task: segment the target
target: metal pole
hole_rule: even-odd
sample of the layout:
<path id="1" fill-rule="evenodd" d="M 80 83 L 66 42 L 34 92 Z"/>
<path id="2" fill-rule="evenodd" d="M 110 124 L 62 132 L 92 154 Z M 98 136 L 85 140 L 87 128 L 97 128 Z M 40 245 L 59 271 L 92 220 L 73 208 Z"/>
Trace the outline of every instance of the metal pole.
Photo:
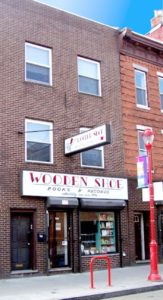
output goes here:
<path id="1" fill-rule="evenodd" d="M 146 146 L 147 151 L 148 163 L 148 171 L 149 189 L 149 194 L 150 200 L 149 198 L 150 204 L 150 273 L 148 277 L 148 280 L 155 281 L 161 280 L 161 278 L 158 272 L 158 263 L 157 248 L 157 244 L 155 238 L 155 225 L 154 206 L 154 197 L 152 179 L 152 167 L 151 150 L 151 146 L 152 145 L 148 144 Z"/>

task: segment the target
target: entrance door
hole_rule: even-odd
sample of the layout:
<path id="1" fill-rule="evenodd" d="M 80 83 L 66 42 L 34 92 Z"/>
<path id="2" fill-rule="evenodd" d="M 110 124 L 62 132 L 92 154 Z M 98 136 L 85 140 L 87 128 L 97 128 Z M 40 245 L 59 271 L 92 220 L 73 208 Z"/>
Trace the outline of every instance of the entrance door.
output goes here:
<path id="1" fill-rule="evenodd" d="M 159 254 L 160 258 L 160 261 L 163 262 L 163 212 L 161 212 L 161 213 L 158 217 L 158 242 L 160 249 L 160 254 L 159 252 L 160 256 Z"/>
<path id="2" fill-rule="evenodd" d="M 149 259 L 149 214 L 147 213 L 141 214 L 143 213 L 138 213 L 134 215 L 135 236 L 135 259 L 138 260 L 145 260 Z"/>
<path id="3" fill-rule="evenodd" d="M 56 268 L 69 266 L 69 241 L 68 236 L 69 220 L 67 212 L 59 211 L 52 211 L 50 212 L 49 213 L 49 250 L 50 268 Z"/>
<path id="4" fill-rule="evenodd" d="M 12 270 L 22 270 L 31 269 L 32 267 L 32 252 L 33 230 L 32 225 L 33 227 L 32 220 L 32 215 L 30 214 L 12 214 L 11 219 L 11 266 Z"/>

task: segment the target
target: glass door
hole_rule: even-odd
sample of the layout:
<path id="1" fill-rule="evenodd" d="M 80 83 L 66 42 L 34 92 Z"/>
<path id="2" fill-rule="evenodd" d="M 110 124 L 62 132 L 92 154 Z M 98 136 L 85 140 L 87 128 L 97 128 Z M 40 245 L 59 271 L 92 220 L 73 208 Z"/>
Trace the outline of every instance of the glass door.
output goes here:
<path id="1" fill-rule="evenodd" d="M 67 212 L 59 211 L 50 211 L 49 214 L 49 250 L 50 268 L 56 268 L 65 267 L 69 265 L 69 248 L 68 233 L 69 223 L 68 216 Z"/>

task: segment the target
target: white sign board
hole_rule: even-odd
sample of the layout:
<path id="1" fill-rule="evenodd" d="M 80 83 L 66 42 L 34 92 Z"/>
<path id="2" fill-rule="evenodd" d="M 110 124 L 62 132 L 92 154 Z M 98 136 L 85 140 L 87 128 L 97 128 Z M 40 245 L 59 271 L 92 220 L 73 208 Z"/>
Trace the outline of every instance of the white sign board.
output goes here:
<path id="1" fill-rule="evenodd" d="M 90 149 L 96 147 L 111 143 L 110 125 L 109 124 L 105 124 L 105 125 L 100 126 L 90 130 L 84 132 L 75 136 L 69 138 L 65 140 L 65 155 L 75 154 L 76 153 Z"/>
<path id="2" fill-rule="evenodd" d="M 54 173 L 38 172 L 32 171 L 22 171 L 22 196 L 30 196 L 49 197 L 53 196 L 58 197 L 65 197 L 88 198 L 92 198 L 113 199 L 117 199 L 128 200 L 128 188 L 127 179 L 119 178 L 99 177 L 83 175 L 66 174 Z"/>
<path id="3" fill-rule="evenodd" d="M 154 201 L 163 201 L 163 182 L 155 182 L 153 183 L 154 197 Z M 142 191 L 142 200 L 145 201 L 149 201 L 149 188 L 143 188 Z"/>

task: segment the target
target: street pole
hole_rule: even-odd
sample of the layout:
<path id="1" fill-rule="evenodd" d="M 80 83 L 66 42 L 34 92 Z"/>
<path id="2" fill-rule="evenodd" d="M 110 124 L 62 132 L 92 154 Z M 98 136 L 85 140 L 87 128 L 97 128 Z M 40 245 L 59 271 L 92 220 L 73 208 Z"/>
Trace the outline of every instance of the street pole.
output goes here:
<path id="1" fill-rule="evenodd" d="M 157 244 L 155 238 L 155 224 L 154 205 L 154 196 L 152 178 L 152 163 L 151 152 L 152 144 L 154 137 L 154 135 L 151 129 L 146 129 L 143 133 L 143 138 L 146 148 L 147 152 L 148 164 L 148 175 L 149 193 L 150 213 L 150 273 L 148 277 L 148 280 L 153 281 L 157 281 L 161 280 L 161 278 L 158 272 L 158 263 Z M 152 136 L 153 134 L 153 138 Z"/>

